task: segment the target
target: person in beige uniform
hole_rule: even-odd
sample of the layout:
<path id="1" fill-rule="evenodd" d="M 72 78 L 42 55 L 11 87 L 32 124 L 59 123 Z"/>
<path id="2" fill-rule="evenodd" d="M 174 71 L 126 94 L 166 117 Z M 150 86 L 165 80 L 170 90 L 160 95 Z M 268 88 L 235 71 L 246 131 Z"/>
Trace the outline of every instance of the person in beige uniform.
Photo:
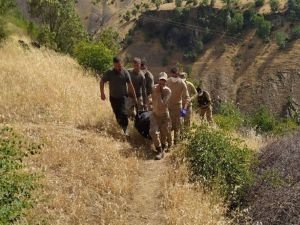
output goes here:
<path id="1" fill-rule="evenodd" d="M 153 106 L 152 113 L 150 117 L 150 134 L 157 152 L 156 159 L 159 160 L 163 158 L 165 149 L 167 146 L 167 141 L 170 134 L 170 117 L 168 107 L 168 103 L 171 96 L 171 91 L 166 85 L 168 78 L 166 73 L 162 72 L 159 76 L 159 83 L 155 85 L 152 89 L 152 102 Z M 168 143 L 168 147 L 170 147 L 171 143 Z"/>
<path id="2" fill-rule="evenodd" d="M 167 81 L 167 85 L 171 90 L 172 93 L 169 102 L 169 110 L 172 126 L 171 131 L 174 131 L 174 144 L 177 144 L 179 140 L 180 136 L 181 124 L 182 122 L 181 117 L 183 117 L 186 115 L 188 106 L 190 101 L 190 99 L 186 84 L 185 83 L 179 76 L 178 69 L 176 68 L 172 68 L 171 71 L 170 77 Z M 170 143 L 171 136 L 169 137 L 169 141 Z"/>
<path id="3" fill-rule="evenodd" d="M 186 84 L 190 98 L 190 102 L 187 109 L 187 113 L 185 117 L 184 118 L 184 127 L 186 128 L 190 127 L 192 114 L 193 110 L 192 108 L 192 104 L 193 100 L 197 98 L 197 91 L 195 87 L 192 82 L 190 82 L 186 80 L 187 76 L 187 73 L 183 72 L 181 74 L 180 72 L 180 77 Z"/>

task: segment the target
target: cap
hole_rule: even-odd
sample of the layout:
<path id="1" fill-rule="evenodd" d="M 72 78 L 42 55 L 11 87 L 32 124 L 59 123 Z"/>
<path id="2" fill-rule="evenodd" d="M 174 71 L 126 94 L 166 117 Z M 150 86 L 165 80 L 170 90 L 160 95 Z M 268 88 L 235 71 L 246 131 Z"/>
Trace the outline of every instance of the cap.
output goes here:
<path id="1" fill-rule="evenodd" d="M 141 59 L 137 57 L 136 56 L 133 60 L 134 64 L 135 63 L 141 64 Z"/>
<path id="2" fill-rule="evenodd" d="M 159 80 L 163 80 L 167 81 L 168 80 L 168 76 L 165 72 L 161 72 L 159 75 Z"/>
<path id="3" fill-rule="evenodd" d="M 187 73 L 185 72 L 181 72 L 180 75 L 181 78 L 187 78 Z"/>
<path id="4" fill-rule="evenodd" d="M 114 56 L 116 57 L 113 57 L 113 63 L 117 63 L 121 62 L 121 60 L 118 56 Z"/>

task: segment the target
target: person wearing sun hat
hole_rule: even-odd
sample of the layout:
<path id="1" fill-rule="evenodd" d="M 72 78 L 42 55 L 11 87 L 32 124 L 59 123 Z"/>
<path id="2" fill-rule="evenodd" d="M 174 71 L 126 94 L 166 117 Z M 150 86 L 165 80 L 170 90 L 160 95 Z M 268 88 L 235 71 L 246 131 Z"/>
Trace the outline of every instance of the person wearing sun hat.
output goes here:
<path id="1" fill-rule="evenodd" d="M 168 78 L 167 74 L 164 72 L 159 73 L 159 79 L 158 84 L 154 85 L 152 89 L 152 103 L 153 107 L 151 116 L 150 117 L 150 134 L 155 147 L 157 152 L 156 159 L 159 160 L 164 157 L 164 152 L 167 146 L 168 141 L 170 136 L 170 117 L 168 107 L 169 100 L 171 96 L 171 90 L 166 85 Z M 168 147 L 171 147 L 172 143 L 168 143 Z"/>

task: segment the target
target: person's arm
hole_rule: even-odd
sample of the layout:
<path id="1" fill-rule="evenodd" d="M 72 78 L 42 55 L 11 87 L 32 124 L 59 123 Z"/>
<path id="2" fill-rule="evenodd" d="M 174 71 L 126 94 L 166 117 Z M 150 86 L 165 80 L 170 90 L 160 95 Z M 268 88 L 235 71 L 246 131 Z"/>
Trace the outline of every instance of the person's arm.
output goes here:
<path id="1" fill-rule="evenodd" d="M 182 96 L 183 104 L 183 109 L 187 110 L 185 109 L 187 109 L 190 102 L 190 98 L 187 87 L 185 83 L 186 82 L 182 82 L 183 86 L 183 92 Z"/>
<path id="2" fill-rule="evenodd" d="M 104 85 L 105 83 L 103 79 L 101 79 L 100 82 L 100 90 L 101 100 L 105 101 L 106 100 L 106 96 L 104 90 Z"/>
<path id="3" fill-rule="evenodd" d="M 163 89 L 162 92 L 163 93 L 162 96 L 163 94 L 162 98 L 162 102 L 166 107 L 168 104 L 169 100 L 171 96 L 171 90 L 169 89 Z"/>
<path id="4" fill-rule="evenodd" d="M 190 99 L 191 102 L 195 100 L 198 94 L 198 93 L 195 87 L 191 82 L 190 84 L 191 88 L 191 92 L 190 95 L 191 101 Z"/>
<path id="5" fill-rule="evenodd" d="M 109 77 L 109 73 L 108 71 L 105 73 L 104 74 L 100 81 L 100 94 L 101 98 L 103 101 L 107 99 L 106 98 L 104 87 L 106 82 L 109 81 L 110 75 Z"/>
<path id="6" fill-rule="evenodd" d="M 130 92 L 135 101 L 136 106 L 138 103 L 134 87 L 130 77 L 130 75 L 128 71 L 125 71 L 126 75 L 126 80 L 128 88 L 129 94 Z"/>
<path id="7" fill-rule="evenodd" d="M 142 76 L 141 83 L 142 90 L 142 94 L 143 100 L 144 108 L 147 112 L 148 108 L 148 101 L 146 87 L 146 80 L 144 76 Z"/>

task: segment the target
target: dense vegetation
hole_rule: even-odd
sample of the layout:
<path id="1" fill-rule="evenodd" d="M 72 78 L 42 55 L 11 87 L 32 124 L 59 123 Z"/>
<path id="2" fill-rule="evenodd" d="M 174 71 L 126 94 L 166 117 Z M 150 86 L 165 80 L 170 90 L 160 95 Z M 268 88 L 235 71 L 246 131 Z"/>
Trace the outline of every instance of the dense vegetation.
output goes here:
<path id="1" fill-rule="evenodd" d="M 0 224 L 12 224 L 20 219 L 25 209 L 31 207 L 34 202 L 31 200 L 33 190 L 35 189 L 37 176 L 30 173 L 23 169 L 24 167 L 24 158 L 31 154 L 35 154 L 40 147 L 37 145 L 25 142 L 23 137 L 17 135 L 11 128 L 3 127 L 0 130 L 0 203 Z"/>
<path id="2" fill-rule="evenodd" d="M 232 103 L 222 103 L 217 109 L 217 113 L 215 116 L 215 120 L 219 127 L 225 130 L 231 131 L 238 130 L 242 128 L 255 129 L 257 133 L 261 133 L 277 135 L 281 135 L 295 130 L 299 128 L 299 125 L 297 124 L 298 118 L 297 114 L 294 118 L 280 118 L 272 114 L 267 108 L 263 107 L 259 109 L 254 113 L 250 115 L 244 114 L 237 108 L 237 106 Z"/>
<path id="3" fill-rule="evenodd" d="M 242 145 L 239 140 L 228 135 L 222 131 L 214 130 L 202 126 L 196 128 L 196 130 L 192 133 L 187 146 L 187 157 L 192 173 L 193 179 L 198 179 L 205 184 L 211 187 L 216 187 L 220 189 L 222 195 L 233 204 L 239 204 L 245 193 L 245 189 L 250 183 L 252 179 L 252 174 L 250 168 L 253 161 L 253 151 Z"/>

